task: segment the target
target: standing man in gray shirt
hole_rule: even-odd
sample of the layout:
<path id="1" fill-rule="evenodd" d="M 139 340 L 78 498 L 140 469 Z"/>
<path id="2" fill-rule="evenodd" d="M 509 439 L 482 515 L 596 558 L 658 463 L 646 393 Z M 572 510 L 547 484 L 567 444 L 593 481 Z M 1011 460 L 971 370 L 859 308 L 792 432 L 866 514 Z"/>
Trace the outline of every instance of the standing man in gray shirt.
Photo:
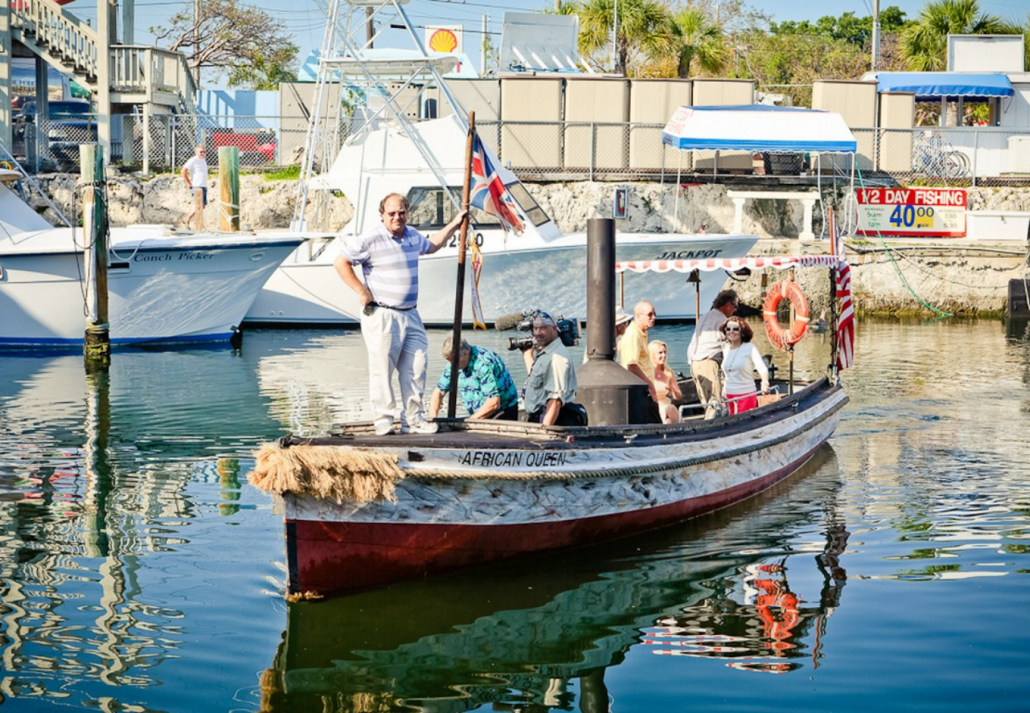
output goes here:
<path id="1" fill-rule="evenodd" d="M 393 192 L 380 202 L 381 223 L 362 235 L 348 237 L 334 263 L 335 269 L 345 284 L 357 294 L 364 307 L 360 318 L 362 334 L 368 352 L 370 401 L 376 435 L 393 434 L 396 404 L 392 379 L 397 376 L 401 391 L 400 431 L 428 434 L 437 432 L 437 424 L 425 420 L 423 403 L 427 366 L 428 338 L 417 310 L 419 257 L 438 251 L 460 226 L 466 212 L 460 210 L 451 222 L 428 237 L 406 225 L 410 204 L 405 196 Z M 356 276 L 354 266 L 361 266 L 364 282 Z"/>
<path id="2" fill-rule="evenodd" d="M 712 308 L 697 321 L 694 334 L 690 342 L 687 354 L 698 395 L 702 404 L 706 405 L 705 418 L 710 419 L 715 416 L 715 405 L 722 397 L 723 393 L 720 366 L 722 354 L 722 337 L 721 328 L 728 318 L 733 315 L 739 303 L 738 295 L 733 289 L 721 291 L 713 302 Z"/>

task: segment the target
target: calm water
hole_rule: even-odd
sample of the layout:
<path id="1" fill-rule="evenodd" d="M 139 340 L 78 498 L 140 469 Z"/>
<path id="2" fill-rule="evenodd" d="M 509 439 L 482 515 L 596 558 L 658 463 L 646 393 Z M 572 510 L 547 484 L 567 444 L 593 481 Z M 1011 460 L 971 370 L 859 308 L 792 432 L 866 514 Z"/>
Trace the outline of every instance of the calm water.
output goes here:
<path id="1" fill-rule="evenodd" d="M 245 482 L 256 446 L 287 431 L 319 434 L 335 421 L 365 416 L 364 350 L 357 333 L 250 332 L 241 351 L 116 352 L 108 377 L 87 379 L 79 356 L 0 356 L 0 703 L 5 710 L 202 711 L 712 711 L 846 710 L 1025 711 L 1030 707 L 1030 467 L 1030 341 L 995 322 L 864 323 L 859 324 L 858 367 L 844 375 L 852 397 L 835 438 L 803 472 L 759 498 L 722 513 L 639 538 L 367 592 L 318 604 L 285 604 L 282 524 L 269 499 Z M 817 372 L 828 359 L 828 342 L 819 334 L 804 342 L 796 369 Z M 656 332 L 682 360 L 690 328 L 661 326 Z M 431 334 L 436 375 L 443 332 Z M 491 333 L 474 341 L 496 347 L 506 335 Z"/>

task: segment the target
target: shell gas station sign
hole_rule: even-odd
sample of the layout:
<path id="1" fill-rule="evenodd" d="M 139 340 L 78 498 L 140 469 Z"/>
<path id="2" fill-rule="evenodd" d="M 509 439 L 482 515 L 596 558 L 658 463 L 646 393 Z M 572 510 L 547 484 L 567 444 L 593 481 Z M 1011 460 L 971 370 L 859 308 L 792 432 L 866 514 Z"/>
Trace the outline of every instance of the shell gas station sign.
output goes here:
<path id="1" fill-rule="evenodd" d="M 448 53 L 462 53 L 462 36 L 463 30 L 462 26 L 427 25 L 425 29 L 425 40 L 427 50 L 431 52 Z"/>
<path id="2" fill-rule="evenodd" d="M 963 237 L 966 233 L 967 191 L 961 188 L 884 188 L 861 188 L 857 191 L 859 220 L 857 233 L 866 236 L 886 235 L 908 237 Z"/>

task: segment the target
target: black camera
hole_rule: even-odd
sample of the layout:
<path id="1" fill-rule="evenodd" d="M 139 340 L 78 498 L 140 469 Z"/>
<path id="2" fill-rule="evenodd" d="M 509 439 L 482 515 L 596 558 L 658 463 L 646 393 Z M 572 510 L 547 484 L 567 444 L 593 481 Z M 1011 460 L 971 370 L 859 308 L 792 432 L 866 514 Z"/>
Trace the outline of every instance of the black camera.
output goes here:
<path id="1" fill-rule="evenodd" d="M 508 337 L 508 350 L 511 351 L 518 349 L 524 351 L 533 347 L 534 345 L 534 339 L 530 336 Z"/>
<path id="2" fill-rule="evenodd" d="M 562 343 L 566 347 L 575 346 L 578 342 L 580 334 L 577 320 L 564 318 L 560 314 L 555 321 L 557 330 Z M 508 337 L 508 350 L 525 350 L 534 347 L 534 339 L 530 336 Z M 522 332 L 532 332 L 533 322 L 539 311 L 524 312 L 515 328 Z"/>

